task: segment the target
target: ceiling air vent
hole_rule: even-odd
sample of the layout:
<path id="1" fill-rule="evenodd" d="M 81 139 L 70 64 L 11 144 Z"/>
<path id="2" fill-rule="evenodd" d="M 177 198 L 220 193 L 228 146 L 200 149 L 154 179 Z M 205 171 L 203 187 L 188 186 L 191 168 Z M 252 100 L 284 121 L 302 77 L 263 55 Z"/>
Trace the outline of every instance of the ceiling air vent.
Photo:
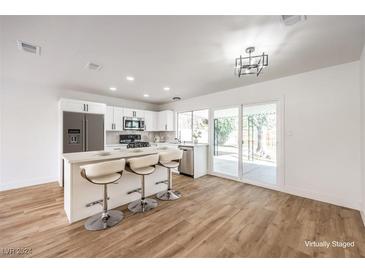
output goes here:
<path id="1" fill-rule="evenodd" d="M 283 21 L 284 25 L 289 26 L 293 25 L 301 21 L 303 21 L 307 20 L 307 16 L 305 15 L 281 15 L 281 20 Z"/>
<path id="2" fill-rule="evenodd" d="M 19 40 L 18 39 L 17 44 L 19 49 L 23 51 L 37 55 L 40 55 L 41 53 L 41 47 L 36 45 L 34 45 L 30 43 Z"/>
<path id="3" fill-rule="evenodd" d="M 90 70 L 98 71 L 101 70 L 102 66 L 98 64 L 91 62 L 90 62 L 86 65 L 86 69 L 87 68 Z"/>

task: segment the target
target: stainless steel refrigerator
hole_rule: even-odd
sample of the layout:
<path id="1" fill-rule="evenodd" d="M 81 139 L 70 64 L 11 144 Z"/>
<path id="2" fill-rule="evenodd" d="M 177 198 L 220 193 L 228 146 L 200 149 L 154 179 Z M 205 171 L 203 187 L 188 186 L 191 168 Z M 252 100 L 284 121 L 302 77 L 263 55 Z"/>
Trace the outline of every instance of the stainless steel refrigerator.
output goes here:
<path id="1" fill-rule="evenodd" d="M 70 112 L 63 112 L 63 153 L 90 151 L 104 150 L 104 115 L 100 114 L 90 114 Z"/>

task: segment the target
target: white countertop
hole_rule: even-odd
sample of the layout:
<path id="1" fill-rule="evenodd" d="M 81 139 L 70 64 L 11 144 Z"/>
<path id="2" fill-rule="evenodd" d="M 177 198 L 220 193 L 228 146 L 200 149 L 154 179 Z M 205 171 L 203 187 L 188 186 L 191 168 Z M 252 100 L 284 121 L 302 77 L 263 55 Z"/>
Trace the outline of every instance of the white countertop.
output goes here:
<path id="1" fill-rule="evenodd" d="M 208 144 L 204 143 L 195 143 L 197 144 L 191 143 L 183 143 L 179 144 L 179 146 L 184 147 L 193 147 L 204 146 L 208 146 Z"/>
<path id="2" fill-rule="evenodd" d="M 122 144 L 118 143 L 116 144 L 105 144 L 106 147 L 125 147 L 128 145 L 126 144 Z"/>
<path id="3" fill-rule="evenodd" d="M 63 159 L 70 163 L 77 163 L 97 161 L 117 159 L 124 158 L 136 157 L 159 153 L 160 152 L 168 150 L 169 149 L 159 149 L 156 147 L 147 147 L 145 148 L 139 148 L 123 149 L 119 151 L 106 152 L 106 151 L 79 152 L 75 153 L 66 153 L 62 155 Z"/>
<path id="4" fill-rule="evenodd" d="M 182 143 L 164 142 L 150 142 L 150 145 L 153 146 L 183 146 L 187 147 L 204 146 L 208 146 L 208 144 L 206 143 L 196 143 L 198 144 L 190 143 Z M 125 147 L 128 145 L 126 144 L 120 144 L 116 143 L 118 144 L 105 144 L 105 147 Z"/>

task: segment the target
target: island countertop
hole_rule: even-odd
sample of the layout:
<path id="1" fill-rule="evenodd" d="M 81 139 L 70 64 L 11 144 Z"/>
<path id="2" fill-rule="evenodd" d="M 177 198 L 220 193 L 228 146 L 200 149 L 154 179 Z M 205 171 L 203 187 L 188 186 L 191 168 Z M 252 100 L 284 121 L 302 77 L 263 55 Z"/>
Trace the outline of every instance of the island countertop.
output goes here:
<path id="1" fill-rule="evenodd" d="M 66 153 L 62 155 L 64 160 L 71 164 L 75 163 L 90 162 L 95 161 L 110 160 L 124 158 L 138 157 L 148 155 L 155 154 L 169 149 L 165 148 L 161 149 L 154 147 L 146 147 L 144 148 L 122 149 L 119 151 L 114 151 L 110 152 L 104 151 L 80 152 L 74 153 Z"/>

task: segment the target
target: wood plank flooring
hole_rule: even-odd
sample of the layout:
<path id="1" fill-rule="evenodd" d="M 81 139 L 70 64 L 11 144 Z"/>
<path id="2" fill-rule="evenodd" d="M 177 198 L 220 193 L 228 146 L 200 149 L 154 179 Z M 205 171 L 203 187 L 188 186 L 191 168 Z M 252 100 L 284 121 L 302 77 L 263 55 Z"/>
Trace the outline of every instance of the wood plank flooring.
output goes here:
<path id="1" fill-rule="evenodd" d="M 55 183 L 2 192 L 0 194 L 0 257 L 365 257 L 365 230 L 359 212 L 349 209 L 236 182 L 208 175 L 195 180 L 189 177 L 177 175 L 174 178 L 174 188 L 181 191 L 183 198 L 172 202 L 159 202 L 159 207 L 145 214 L 132 214 L 127 212 L 126 207 L 121 208 L 125 214 L 125 218 L 119 225 L 104 231 L 86 231 L 83 226 L 84 221 L 69 225 L 63 210 L 63 190 Z M 326 248 L 306 247 L 305 240 L 321 242 L 325 241 L 354 242 L 355 246 L 344 249 L 333 247 Z M 30 248 L 32 253 L 21 254 L 12 251 L 12 248 Z"/>

